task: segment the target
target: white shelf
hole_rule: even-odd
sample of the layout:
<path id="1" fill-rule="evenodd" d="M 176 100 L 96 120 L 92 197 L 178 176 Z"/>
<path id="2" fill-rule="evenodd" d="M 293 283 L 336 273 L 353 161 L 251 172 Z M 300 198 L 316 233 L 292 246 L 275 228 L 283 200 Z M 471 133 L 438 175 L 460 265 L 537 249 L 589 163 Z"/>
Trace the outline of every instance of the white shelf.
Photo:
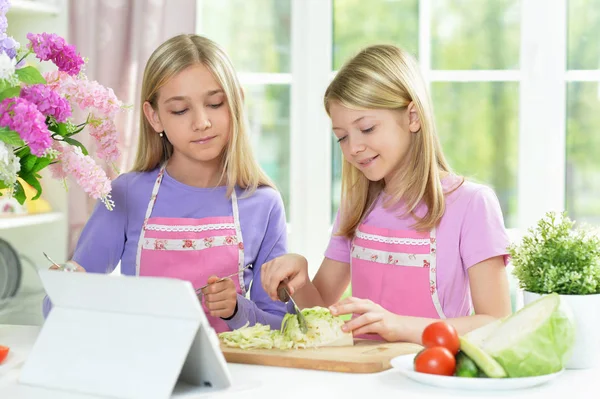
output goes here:
<path id="1" fill-rule="evenodd" d="M 63 214 L 60 212 L 49 212 L 51 213 L 35 214 L 31 215 L 15 216 L 0 216 L 0 230 L 8 229 L 27 226 L 32 226 L 51 223 L 61 220 L 63 218 Z"/>
<path id="2" fill-rule="evenodd" d="M 7 15 L 56 15 L 61 11 L 58 5 L 52 3 L 48 3 L 40 0 L 11 0 L 11 7 L 8 11 Z"/>

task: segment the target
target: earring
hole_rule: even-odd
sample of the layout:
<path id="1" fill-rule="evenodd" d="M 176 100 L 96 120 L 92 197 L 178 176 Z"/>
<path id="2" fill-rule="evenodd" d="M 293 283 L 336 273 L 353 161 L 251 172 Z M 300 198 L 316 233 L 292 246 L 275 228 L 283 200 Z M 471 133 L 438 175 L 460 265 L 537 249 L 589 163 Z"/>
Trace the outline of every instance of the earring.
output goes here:
<path id="1" fill-rule="evenodd" d="M 164 135 L 163 131 L 162 133 L 161 131 L 159 134 L 159 138 L 160 136 L 162 138 Z"/>

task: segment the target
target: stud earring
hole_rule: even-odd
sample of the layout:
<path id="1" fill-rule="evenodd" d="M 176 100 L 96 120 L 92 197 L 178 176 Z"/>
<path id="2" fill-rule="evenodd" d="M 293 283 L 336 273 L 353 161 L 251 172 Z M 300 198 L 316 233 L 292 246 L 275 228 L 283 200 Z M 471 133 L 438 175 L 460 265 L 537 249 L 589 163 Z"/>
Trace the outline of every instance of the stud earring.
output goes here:
<path id="1" fill-rule="evenodd" d="M 164 135 L 163 131 L 162 133 L 161 131 L 159 134 L 159 138 L 160 136 L 162 138 Z"/>

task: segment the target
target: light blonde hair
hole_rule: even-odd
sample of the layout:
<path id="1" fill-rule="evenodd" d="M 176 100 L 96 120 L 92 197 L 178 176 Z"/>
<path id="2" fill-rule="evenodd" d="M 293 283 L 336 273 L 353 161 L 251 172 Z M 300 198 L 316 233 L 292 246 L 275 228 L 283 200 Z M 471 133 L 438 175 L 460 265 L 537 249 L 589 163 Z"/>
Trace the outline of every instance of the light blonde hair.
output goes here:
<path id="1" fill-rule="evenodd" d="M 194 34 L 181 34 L 166 41 L 153 52 L 146 65 L 143 77 L 140 102 L 140 108 L 147 100 L 157 112 L 157 100 L 160 88 L 174 76 L 190 66 L 202 64 L 209 69 L 225 93 L 232 123 L 230 137 L 223 154 L 222 176 L 228 184 L 227 195 L 230 196 L 236 184 L 250 194 L 261 186 L 276 187 L 260 167 L 253 154 L 249 137 L 249 128 L 244 109 L 242 89 L 230 59 L 222 48 L 210 39 Z M 171 143 L 157 134 L 141 110 L 140 115 L 140 133 L 133 171 L 151 171 L 169 159 L 173 152 L 173 147 Z"/>
<path id="2" fill-rule="evenodd" d="M 392 45 L 375 45 L 364 49 L 342 67 L 328 87 L 324 97 L 324 103 L 327 113 L 332 102 L 337 102 L 343 106 L 352 109 L 381 109 L 404 111 L 413 102 L 420 122 L 420 131 L 412 135 L 411 144 L 404 167 L 398 169 L 392 192 L 385 192 L 392 197 L 386 206 L 404 201 L 405 212 L 413 215 L 416 220 L 414 227 L 418 230 L 429 230 L 438 225 L 445 211 L 445 197 L 441 183 L 440 172 L 450 172 L 450 168 L 444 156 L 436 132 L 431 101 L 424 81 L 420 73 L 418 64 L 410 54 Z M 385 186 L 384 181 L 371 182 L 361 171 L 344 159 L 342 167 L 342 184 L 341 215 L 339 235 L 352 238 L 357 228 Z M 422 217 L 415 216 L 415 210 L 422 202 L 427 206 L 427 213 Z"/>

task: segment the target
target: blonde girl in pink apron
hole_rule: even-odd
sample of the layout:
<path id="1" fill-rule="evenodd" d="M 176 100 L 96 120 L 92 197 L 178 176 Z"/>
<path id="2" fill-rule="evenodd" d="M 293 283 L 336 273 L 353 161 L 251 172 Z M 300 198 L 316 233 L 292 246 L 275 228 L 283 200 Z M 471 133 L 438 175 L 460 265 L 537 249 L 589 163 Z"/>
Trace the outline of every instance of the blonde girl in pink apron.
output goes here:
<path id="1" fill-rule="evenodd" d="M 437 137 L 431 103 L 417 63 L 409 54 L 394 46 L 380 45 L 366 48 L 342 67 L 327 89 L 324 103 L 332 122 L 333 131 L 344 156 L 341 206 L 335 221 L 332 235 L 319 271 L 311 282 L 308 277 L 306 258 L 290 253 L 262 266 L 262 283 L 266 292 L 275 300 L 279 283 L 284 280 L 299 306 L 328 306 L 335 315 L 352 314 L 353 318 L 343 328 L 357 336 L 393 341 L 420 342 L 424 328 L 436 320 L 444 319 L 455 327 L 461 334 L 508 314 L 511 310 L 506 270 L 508 240 L 499 203 L 493 191 L 485 186 L 467 181 L 453 174 L 443 154 Z M 353 296 L 339 301 L 350 282 Z"/>
<path id="2" fill-rule="evenodd" d="M 135 276 L 164 277 L 188 280 L 203 293 L 199 297 L 212 326 L 218 333 L 258 322 L 279 328 L 286 305 L 268 298 L 260 283 L 250 284 L 259 275 L 262 264 L 286 253 L 286 218 L 280 194 L 258 165 L 252 154 L 244 110 L 242 90 L 231 63 L 224 51 L 213 42 L 199 35 L 179 35 L 168 40 L 155 50 L 148 60 L 142 81 L 140 133 L 137 153 L 132 172 L 120 175 L 113 183 L 112 196 L 116 207 L 112 213 L 101 206 L 96 207 L 81 236 L 72 260 L 79 265 L 79 271 L 102 273 L 111 272 L 120 261 L 122 274 Z M 46 301 L 46 314 L 51 305 Z"/>

